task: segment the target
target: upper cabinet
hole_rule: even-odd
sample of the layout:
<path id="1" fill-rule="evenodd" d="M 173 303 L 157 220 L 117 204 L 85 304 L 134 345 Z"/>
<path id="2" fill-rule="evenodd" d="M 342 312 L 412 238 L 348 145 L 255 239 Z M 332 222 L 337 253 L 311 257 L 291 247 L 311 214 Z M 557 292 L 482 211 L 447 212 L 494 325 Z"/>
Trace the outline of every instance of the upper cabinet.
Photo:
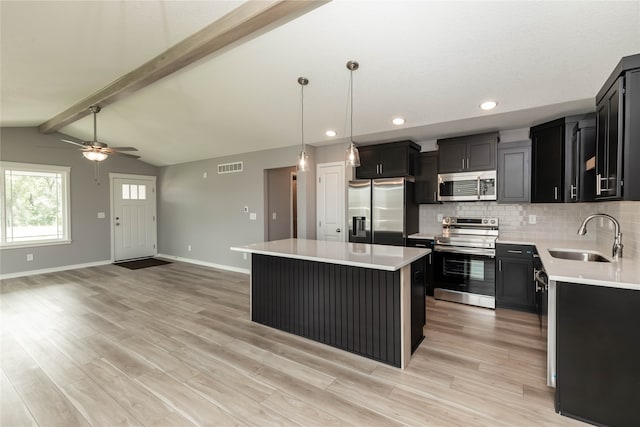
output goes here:
<path id="1" fill-rule="evenodd" d="M 391 177 L 414 176 L 414 156 L 420 152 L 420 146 L 412 141 L 401 141 L 390 143 L 380 144 L 358 147 L 360 158 L 361 166 L 356 168 L 356 178 L 361 179 L 369 179 Z"/>
<path id="2" fill-rule="evenodd" d="M 531 128 L 532 154 L 531 201 L 544 203 L 564 201 L 563 191 L 564 177 L 565 147 L 564 143 L 565 137 L 565 118 L 539 125 Z"/>
<path id="3" fill-rule="evenodd" d="M 415 194 L 416 202 L 420 204 L 424 204 L 441 203 L 437 201 L 438 185 L 438 151 L 432 151 L 430 152 L 422 152 L 415 156 L 414 160 L 415 164 L 414 168 L 415 176 Z"/>
<path id="4" fill-rule="evenodd" d="M 475 135 L 443 139 L 437 141 L 439 148 L 438 164 L 440 173 L 483 171 L 496 169 L 496 149 L 499 138 L 499 133 L 489 133 L 485 134 Z"/>
<path id="5" fill-rule="evenodd" d="M 532 151 L 531 156 L 531 202 L 548 203 L 558 203 L 568 201 L 594 201 L 593 185 L 590 179 L 594 174 L 587 166 L 587 160 L 595 155 L 595 135 L 593 127 L 594 119 L 593 113 L 585 115 L 566 117 L 532 127 L 531 132 Z"/>
<path id="6" fill-rule="evenodd" d="M 596 97 L 597 111 L 596 136 L 595 186 L 596 200 L 640 200 L 640 146 L 638 142 L 640 138 L 640 54 L 622 58 Z"/>
<path id="7" fill-rule="evenodd" d="M 530 203 L 531 148 L 531 141 L 519 141 L 519 142 L 498 143 L 498 165 L 497 169 L 498 195 L 497 199 L 499 203 Z"/>

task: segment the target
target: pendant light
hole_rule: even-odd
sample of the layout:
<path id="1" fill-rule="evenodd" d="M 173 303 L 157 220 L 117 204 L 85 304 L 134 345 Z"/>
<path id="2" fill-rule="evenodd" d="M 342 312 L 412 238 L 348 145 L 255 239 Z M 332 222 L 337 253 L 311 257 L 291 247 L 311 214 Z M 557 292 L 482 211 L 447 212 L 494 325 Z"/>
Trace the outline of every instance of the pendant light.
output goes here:
<path id="1" fill-rule="evenodd" d="M 297 81 L 300 85 L 301 89 L 301 151 L 298 157 L 297 166 L 297 172 L 307 172 L 309 169 L 308 156 L 305 150 L 304 133 L 304 88 L 309 82 L 308 78 L 303 77 L 299 77 Z"/>
<path id="2" fill-rule="evenodd" d="M 345 156 L 345 161 L 347 166 L 357 167 L 360 166 L 360 158 L 358 149 L 355 145 L 353 139 L 353 72 L 359 68 L 358 62 L 352 60 L 347 62 L 346 66 L 350 71 L 350 118 L 350 144 L 346 151 Z"/>

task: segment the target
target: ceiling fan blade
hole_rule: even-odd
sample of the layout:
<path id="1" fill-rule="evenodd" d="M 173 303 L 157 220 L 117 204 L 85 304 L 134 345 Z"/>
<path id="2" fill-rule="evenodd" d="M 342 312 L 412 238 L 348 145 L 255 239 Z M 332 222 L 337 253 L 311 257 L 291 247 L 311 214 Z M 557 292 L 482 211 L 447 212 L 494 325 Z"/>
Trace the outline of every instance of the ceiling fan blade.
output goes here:
<path id="1" fill-rule="evenodd" d="M 117 155 L 127 157 L 137 159 L 141 157 L 139 156 L 130 154 L 114 151 L 107 153 L 110 154 Z"/>
<path id="2" fill-rule="evenodd" d="M 63 139 L 60 141 L 68 143 L 82 147 L 86 147 L 86 143 L 85 142 L 81 142 L 73 141 L 65 139 Z"/>
<path id="3" fill-rule="evenodd" d="M 133 147 L 108 147 L 112 150 L 121 151 L 137 151 L 139 150 Z"/>

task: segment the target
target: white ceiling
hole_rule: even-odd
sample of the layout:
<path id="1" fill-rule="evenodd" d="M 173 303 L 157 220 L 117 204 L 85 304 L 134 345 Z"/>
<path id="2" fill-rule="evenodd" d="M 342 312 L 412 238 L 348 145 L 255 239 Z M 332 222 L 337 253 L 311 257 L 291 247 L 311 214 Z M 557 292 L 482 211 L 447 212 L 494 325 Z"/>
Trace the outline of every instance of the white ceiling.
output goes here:
<path id="1" fill-rule="evenodd" d="M 300 144 L 300 89 L 296 79 L 303 75 L 311 81 L 305 89 L 305 140 L 313 145 L 334 144 L 347 134 L 348 59 L 356 59 L 361 67 L 354 74 L 354 131 L 356 143 L 407 137 L 421 141 L 479 131 L 520 128 L 564 115 L 593 110 L 596 93 L 622 56 L 640 53 L 640 1 L 616 2 L 518 2 L 332 1 L 284 25 L 211 56 L 105 108 L 98 116 L 98 139 L 112 146 L 136 146 L 144 161 L 159 166 L 239 153 Z M 1 1 L 1 126 L 36 126 L 222 16 L 242 2 L 224 1 Z M 62 129 L 63 133 L 81 139 L 92 139 L 92 120 L 88 116 Z M 486 98 L 500 102 L 494 111 L 486 114 L 477 107 Z M 406 124 L 399 128 L 390 123 L 394 116 L 404 116 Z M 335 139 L 323 135 L 330 128 L 339 132 Z"/>

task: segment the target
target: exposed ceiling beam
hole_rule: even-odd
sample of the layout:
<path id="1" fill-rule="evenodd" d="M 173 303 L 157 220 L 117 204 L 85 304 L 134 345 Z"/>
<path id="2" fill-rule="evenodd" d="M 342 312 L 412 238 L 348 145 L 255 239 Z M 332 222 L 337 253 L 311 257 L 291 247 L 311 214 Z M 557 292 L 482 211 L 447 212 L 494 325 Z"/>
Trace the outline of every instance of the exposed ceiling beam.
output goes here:
<path id="1" fill-rule="evenodd" d="M 98 91 L 92 94 L 40 125 L 38 130 L 42 133 L 52 133 L 89 114 L 89 107 L 93 105 L 105 106 L 131 94 L 201 59 L 250 35 L 254 35 L 294 19 L 303 14 L 331 0 L 249 0 L 206 27 L 183 40 L 141 66 L 117 79 Z"/>

